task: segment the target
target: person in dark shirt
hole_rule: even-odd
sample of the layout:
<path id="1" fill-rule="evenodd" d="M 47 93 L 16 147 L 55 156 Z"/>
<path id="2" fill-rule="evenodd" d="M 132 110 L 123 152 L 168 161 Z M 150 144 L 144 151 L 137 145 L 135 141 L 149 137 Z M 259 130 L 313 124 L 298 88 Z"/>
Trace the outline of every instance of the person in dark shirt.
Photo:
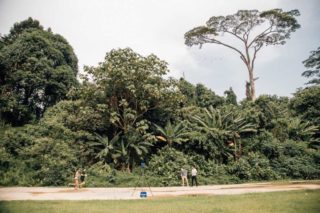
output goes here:
<path id="1" fill-rule="evenodd" d="M 191 173 L 192 187 L 194 184 L 195 181 L 195 185 L 198 186 L 197 179 L 197 171 L 195 167 L 192 167 Z"/>
<path id="2" fill-rule="evenodd" d="M 81 187 L 85 185 L 85 179 L 87 175 L 86 173 L 86 169 L 83 169 L 80 174 L 80 182 L 79 186 Z"/>

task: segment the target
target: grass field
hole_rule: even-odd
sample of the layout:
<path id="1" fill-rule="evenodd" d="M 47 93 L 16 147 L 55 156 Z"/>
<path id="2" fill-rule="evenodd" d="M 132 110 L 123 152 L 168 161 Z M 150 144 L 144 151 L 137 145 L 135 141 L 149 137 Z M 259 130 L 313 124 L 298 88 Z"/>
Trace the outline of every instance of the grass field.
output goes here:
<path id="1" fill-rule="evenodd" d="M 263 212 L 286 212 L 290 213 L 301 212 L 305 213 L 320 212 L 320 190 L 297 191 L 239 195 L 213 196 L 187 196 L 163 198 L 153 198 L 141 200 L 111 201 L 11 201 L 7 202 L 3 201 L 0 202 L 0 212 L 30 212 L 34 213 L 39 212 L 51 213 L 52 212 L 62 212 L 79 213 L 83 212 L 87 213 L 96 212 L 138 212 L 142 213 L 171 212 L 242 212 L 250 213 Z"/>

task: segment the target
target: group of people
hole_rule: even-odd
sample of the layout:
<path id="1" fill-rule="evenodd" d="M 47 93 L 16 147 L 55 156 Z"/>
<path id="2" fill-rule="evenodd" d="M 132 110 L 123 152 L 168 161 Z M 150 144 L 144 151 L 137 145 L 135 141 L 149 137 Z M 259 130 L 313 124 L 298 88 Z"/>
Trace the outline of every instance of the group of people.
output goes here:
<path id="1" fill-rule="evenodd" d="M 74 186 L 75 190 L 76 190 L 84 186 L 85 184 L 85 179 L 87 175 L 86 176 L 86 171 L 85 169 L 81 170 L 83 169 L 78 169 L 75 174 L 74 177 Z"/>
<path id="2" fill-rule="evenodd" d="M 186 181 L 186 186 L 189 186 L 188 179 L 188 172 L 185 168 L 181 168 L 181 172 L 182 186 L 184 186 Z M 196 187 L 197 185 L 198 187 L 197 176 L 197 171 L 195 167 L 192 167 L 191 174 L 191 182 L 192 180 L 191 184 L 193 184 L 190 186 L 193 186 L 195 182 Z"/>
<path id="3" fill-rule="evenodd" d="M 76 190 L 84 186 L 85 184 L 85 179 L 87 175 L 85 169 L 77 169 L 74 176 L 74 189 Z M 186 182 L 186 187 L 187 186 L 189 186 L 188 177 L 188 172 L 185 168 L 181 168 L 181 173 L 182 186 L 184 186 Z M 195 183 L 195 186 L 198 186 L 197 177 L 197 171 L 195 167 L 192 167 L 191 174 L 191 185 L 192 187 Z"/>

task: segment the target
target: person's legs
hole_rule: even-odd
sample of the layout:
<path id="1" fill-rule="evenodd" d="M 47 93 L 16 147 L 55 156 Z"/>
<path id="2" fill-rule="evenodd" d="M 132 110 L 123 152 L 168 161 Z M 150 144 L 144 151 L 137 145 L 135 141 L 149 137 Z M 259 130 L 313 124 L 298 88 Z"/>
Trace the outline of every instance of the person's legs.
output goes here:
<path id="1" fill-rule="evenodd" d="M 194 176 L 196 186 L 198 186 L 197 177 L 198 176 Z"/>
<path id="2" fill-rule="evenodd" d="M 191 179 L 192 183 L 191 184 L 192 187 L 194 184 L 194 182 L 195 178 L 194 180 L 195 176 L 192 176 Z"/>
<path id="3" fill-rule="evenodd" d="M 79 187 L 78 179 L 77 178 L 73 179 L 75 180 L 74 187 L 76 191 Z"/>
<path id="4" fill-rule="evenodd" d="M 182 185 L 183 187 L 185 182 L 186 182 L 186 186 L 189 186 L 187 177 L 186 176 L 182 176 Z"/>

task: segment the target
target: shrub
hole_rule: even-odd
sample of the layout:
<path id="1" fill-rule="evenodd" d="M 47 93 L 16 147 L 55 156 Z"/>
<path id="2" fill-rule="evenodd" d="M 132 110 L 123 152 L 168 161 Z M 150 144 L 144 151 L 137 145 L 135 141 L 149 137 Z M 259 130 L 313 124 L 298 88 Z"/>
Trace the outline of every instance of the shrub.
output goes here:
<path id="1" fill-rule="evenodd" d="M 278 175 L 273 171 L 269 163 L 269 160 L 264 156 L 258 153 L 253 153 L 253 152 L 246 156 L 241 158 L 228 167 L 228 170 L 231 175 L 234 175 L 241 180 L 268 180 L 277 179 Z"/>
<path id="2" fill-rule="evenodd" d="M 313 156 L 307 156 L 287 157 L 282 156 L 284 157 L 280 158 L 274 169 L 275 170 L 280 173 L 290 178 L 314 179 L 315 179 L 320 177 L 320 170 L 319 165 L 317 165 L 312 157 Z"/>
<path id="3" fill-rule="evenodd" d="M 307 154 L 306 149 L 307 151 L 307 144 L 303 142 L 299 142 L 290 140 L 288 140 L 282 145 L 283 147 L 283 154 L 287 156 L 293 157 L 298 156 L 303 156 Z"/>
<path id="4" fill-rule="evenodd" d="M 149 176 L 150 175 L 154 175 L 160 179 L 161 183 L 161 185 L 165 186 L 172 185 L 180 185 L 180 171 L 182 167 L 190 171 L 191 166 L 188 161 L 188 158 L 183 153 L 176 150 L 167 146 L 162 149 L 155 155 L 154 154 L 149 162 L 148 171 Z"/>
<path id="5" fill-rule="evenodd" d="M 188 155 L 169 147 L 165 147 L 159 151 L 155 156 L 154 154 L 149 162 L 148 173 L 148 177 L 153 177 L 153 184 L 162 186 L 177 185 L 181 185 L 180 175 L 180 171 L 183 166 L 186 169 L 190 172 L 193 165 L 198 171 L 198 182 L 201 184 L 206 184 L 227 183 L 232 182 L 232 177 L 228 175 L 225 165 L 217 165 L 214 161 L 205 159 L 204 156 L 198 154 L 190 153 Z"/>

